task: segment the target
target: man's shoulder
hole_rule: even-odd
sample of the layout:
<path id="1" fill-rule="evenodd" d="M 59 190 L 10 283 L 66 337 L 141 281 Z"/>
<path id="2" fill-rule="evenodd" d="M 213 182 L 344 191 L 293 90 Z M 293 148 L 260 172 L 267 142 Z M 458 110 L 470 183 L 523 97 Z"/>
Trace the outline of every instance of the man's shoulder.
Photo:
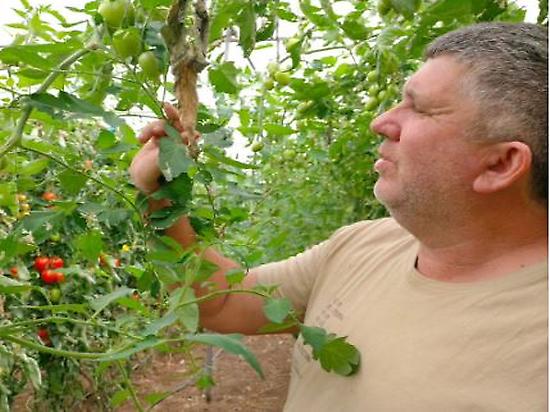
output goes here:
<path id="1" fill-rule="evenodd" d="M 330 248 L 332 252 L 342 251 L 342 249 L 355 249 L 360 250 L 366 248 L 392 246 L 404 242 L 409 242 L 414 240 L 413 236 L 396 222 L 392 217 L 373 220 L 368 220 L 357 222 L 339 229 L 332 235 L 328 242 Z"/>
<path id="2" fill-rule="evenodd" d="M 380 238 L 393 238 L 408 237 L 413 236 L 401 226 L 392 217 L 390 217 L 373 220 L 364 220 L 342 227 L 334 233 L 331 239 L 344 239 L 357 237 Z"/>

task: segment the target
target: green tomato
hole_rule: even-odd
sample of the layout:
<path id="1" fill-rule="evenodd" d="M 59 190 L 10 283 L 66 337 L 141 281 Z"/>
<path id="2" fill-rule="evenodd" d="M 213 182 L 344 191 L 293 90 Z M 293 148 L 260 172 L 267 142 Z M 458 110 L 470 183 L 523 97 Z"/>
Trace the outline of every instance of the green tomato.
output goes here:
<path id="1" fill-rule="evenodd" d="M 120 27 L 125 17 L 132 17 L 134 14 L 133 5 L 127 0 L 103 0 L 98 9 L 99 14 L 101 15 L 108 26 L 113 27 Z"/>
<path id="2" fill-rule="evenodd" d="M 152 78 L 157 78 L 160 73 L 159 63 L 155 55 L 152 51 L 148 51 L 141 54 L 138 59 L 138 65 L 142 68 L 143 72 L 147 77 Z"/>
<path id="3" fill-rule="evenodd" d="M 278 63 L 274 62 L 270 63 L 267 66 L 268 73 L 271 75 L 273 75 L 280 70 L 279 65 Z"/>
<path id="4" fill-rule="evenodd" d="M 288 85 L 291 81 L 291 77 L 288 73 L 282 72 L 278 71 L 280 72 L 276 72 L 274 75 L 275 80 L 281 85 L 284 86 Z"/>
<path id="5" fill-rule="evenodd" d="M 121 58 L 125 59 L 129 57 L 134 57 L 140 54 L 142 46 L 141 41 L 141 34 L 139 29 L 134 27 L 124 30 L 118 30 L 114 33 L 113 38 L 113 46 L 116 52 Z"/>
<path id="6" fill-rule="evenodd" d="M 274 81 L 271 79 L 269 79 L 264 82 L 264 88 L 267 90 L 272 90 L 274 86 Z"/>
<path id="7" fill-rule="evenodd" d="M 369 96 L 374 97 L 377 95 L 380 89 L 378 85 L 377 84 L 373 84 L 368 88 L 368 92 Z"/>
<path id="8" fill-rule="evenodd" d="M 264 148 L 264 144 L 261 142 L 256 142 L 252 144 L 251 149 L 254 153 L 259 152 Z"/>
<path id="9" fill-rule="evenodd" d="M 366 78 L 367 82 L 371 83 L 376 81 L 378 76 L 376 69 L 368 72 Z"/>
<path id="10" fill-rule="evenodd" d="M 306 111 L 312 106 L 313 102 L 311 101 L 304 101 L 306 102 L 301 102 L 297 107 L 297 111 L 300 113 L 302 113 Z"/>
<path id="11" fill-rule="evenodd" d="M 300 42 L 300 39 L 298 38 L 292 37 L 294 38 L 288 38 L 290 39 L 286 40 L 285 45 L 287 51 L 291 51 L 292 50 L 298 46 Z"/>
<path id="12" fill-rule="evenodd" d="M 296 157 L 296 153 L 295 150 L 291 149 L 285 149 L 283 152 L 283 158 L 286 160 L 292 160 Z"/>
<path id="13" fill-rule="evenodd" d="M 399 95 L 400 91 L 398 86 L 394 84 L 391 84 L 387 89 L 388 94 L 391 96 L 399 97 Z"/>
<path id="14" fill-rule="evenodd" d="M 365 105 L 365 109 L 368 111 L 371 111 L 377 108 L 379 103 L 376 97 L 369 97 Z"/>
<path id="15" fill-rule="evenodd" d="M 386 90 L 382 90 L 378 92 L 377 98 L 380 102 L 386 100 L 388 96 Z"/>
<path id="16" fill-rule="evenodd" d="M 49 298 L 52 303 L 56 303 L 60 301 L 61 297 L 61 290 L 58 288 L 52 288 L 49 292 Z"/>

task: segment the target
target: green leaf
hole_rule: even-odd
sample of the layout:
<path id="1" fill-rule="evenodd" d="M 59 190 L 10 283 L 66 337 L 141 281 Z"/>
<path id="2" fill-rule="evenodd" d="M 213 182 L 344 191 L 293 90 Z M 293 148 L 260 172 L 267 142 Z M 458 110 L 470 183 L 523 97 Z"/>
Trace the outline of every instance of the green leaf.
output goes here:
<path id="1" fill-rule="evenodd" d="M 266 123 L 264 126 L 265 131 L 270 134 L 276 136 L 283 136 L 290 135 L 296 132 L 296 131 L 289 127 L 278 124 L 272 123 Z"/>
<path id="2" fill-rule="evenodd" d="M 317 327 L 312 327 L 301 325 L 300 330 L 304 343 L 310 345 L 313 349 L 312 353 L 314 358 L 318 360 L 324 370 L 344 376 L 349 376 L 356 373 L 360 364 L 360 354 L 354 346 L 345 341 L 345 337 L 338 337 L 333 334 L 328 334 L 324 329 Z"/>
<path id="3" fill-rule="evenodd" d="M 36 93 L 29 96 L 29 101 L 31 105 L 37 109 L 45 112 L 54 115 L 58 112 L 69 112 L 74 114 L 76 118 L 98 117 L 102 117 L 105 122 L 114 127 L 117 127 L 123 123 L 123 120 L 117 117 L 114 113 L 105 111 L 102 108 L 68 93 L 60 91 L 57 97 L 47 93 Z"/>
<path id="4" fill-rule="evenodd" d="M 63 213 L 55 211 L 32 211 L 30 215 L 25 218 L 22 223 L 23 227 L 29 231 L 34 232 L 46 225 L 49 224 L 53 225 L 63 219 Z"/>
<path id="5" fill-rule="evenodd" d="M 159 147 L 160 151 L 159 156 L 159 167 L 165 179 L 169 182 L 181 175 L 183 173 L 187 173 L 189 167 L 192 163 L 192 161 L 187 154 L 186 148 L 178 131 L 169 125 L 165 125 L 165 129 L 168 135 L 165 137 L 159 140 Z"/>
<path id="6" fill-rule="evenodd" d="M 28 176 L 35 175 L 40 173 L 48 167 L 49 163 L 49 159 L 36 159 L 38 160 L 31 161 L 24 163 L 18 171 L 19 174 Z"/>
<path id="7" fill-rule="evenodd" d="M 145 401 L 150 405 L 155 405 L 161 401 L 173 394 L 170 392 L 154 392 L 148 394 L 144 396 Z"/>
<path id="8" fill-rule="evenodd" d="M 230 353 L 240 356 L 255 370 L 260 377 L 264 377 L 260 364 L 254 355 L 241 341 L 243 336 L 239 334 L 226 334 L 228 335 L 211 334 L 203 333 L 205 334 L 188 335 L 187 337 L 189 341 L 207 344 L 208 345 L 219 347 Z"/>
<path id="9" fill-rule="evenodd" d="M 122 297 L 127 296 L 133 293 L 134 289 L 123 286 L 108 294 L 98 297 L 91 298 L 89 303 L 91 308 L 96 311 L 96 313 L 100 312 L 106 307 L 113 302 Z"/>
<path id="10" fill-rule="evenodd" d="M 210 68 L 208 73 L 209 79 L 214 88 L 218 92 L 223 93 L 236 94 L 239 89 L 239 85 L 237 80 L 237 76 L 239 72 L 235 66 L 233 62 L 226 62 L 224 63 Z"/>
<path id="11" fill-rule="evenodd" d="M 174 205 L 154 212 L 149 216 L 152 226 L 157 230 L 164 230 L 172 226 L 178 220 L 183 216 L 187 214 L 189 210 L 187 206 Z"/>
<path id="12" fill-rule="evenodd" d="M 23 283 L 9 278 L 5 276 L 0 276 L 0 294 L 11 294 L 29 291 L 29 290 L 34 289 L 32 285 Z"/>
<path id="13" fill-rule="evenodd" d="M 244 57 L 249 57 L 254 48 L 256 36 L 256 16 L 254 8 L 254 2 L 248 0 L 242 8 L 242 10 L 237 20 L 239 27 L 239 44 L 243 50 Z"/>
<path id="14" fill-rule="evenodd" d="M 47 59 L 42 57 L 24 46 L 15 46 L 11 47 L 4 47 L 0 52 L 0 60 L 7 65 L 19 65 L 23 64 L 48 71 L 52 69 L 55 63 L 50 61 Z"/>
<path id="15" fill-rule="evenodd" d="M 23 353 L 23 354 L 19 355 L 19 358 L 22 362 L 25 375 L 30 381 L 34 389 L 37 390 L 41 388 L 42 382 L 40 368 L 37 361 L 34 358 L 30 357 Z"/>
<path id="16" fill-rule="evenodd" d="M 360 354 L 354 346 L 345 341 L 345 337 L 341 337 L 329 341 L 318 355 L 318 357 L 322 367 L 327 371 L 333 371 L 337 374 L 344 376 L 349 376 L 357 372 L 360 362 Z"/>
<path id="17" fill-rule="evenodd" d="M 150 323 L 141 333 L 142 336 L 156 335 L 163 329 L 167 327 L 172 325 L 178 321 L 178 315 L 174 312 L 169 312 Z"/>
<path id="18" fill-rule="evenodd" d="M 121 389 L 116 392 L 111 396 L 110 401 L 111 406 L 116 408 L 117 407 L 122 405 L 126 400 L 130 398 L 131 394 L 129 390 L 127 389 Z"/>
<path id="19" fill-rule="evenodd" d="M 226 156 L 222 154 L 213 146 L 205 146 L 203 150 L 204 154 L 205 154 L 211 159 L 224 164 L 242 169 L 257 169 L 258 166 L 237 161 Z"/>
<path id="20" fill-rule="evenodd" d="M 142 341 L 136 343 L 131 345 L 125 349 L 121 350 L 116 350 L 107 354 L 99 359 L 101 361 L 111 361 L 127 359 L 134 354 L 154 347 L 159 345 L 163 343 L 163 341 L 151 336 Z"/>
<path id="21" fill-rule="evenodd" d="M 62 188 L 67 195 L 75 195 L 79 193 L 86 183 L 89 178 L 81 174 L 68 169 L 67 169 L 58 174 L 58 178 Z"/>
<path id="22" fill-rule="evenodd" d="M 6 183 L 0 183 L 0 206 L 8 206 L 16 207 L 16 198 L 15 196 L 17 192 L 17 185 L 13 182 L 8 182 Z"/>
<path id="23" fill-rule="evenodd" d="M 229 286 L 231 287 L 238 284 L 241 284 L 244 279 L 246 276 L 245 272 L 241 269 L 232 269 L 225 274 L 225 278 Z"/>
<path id="24" fill-rule="evenodd" d="M 195 300 L 196 298 L 193 289 L 189 287 L 185 288 L 182 287 L 178 289 L 176 293 L 170 298 L 171 304 L 175 307 L 174 311 L 177 315 L 178 319 L 189 332 L 196 332 L 199 325 L 199 311 L 197 303 L 187 303 Z"/>
<path id="25" fill-rule="evenodd" d="M 181 206 L 186 206 L 192 197 L 192 190 L 193 182 L 187 174 L 188 173 L 182 173 L 173 180 L 162 185 L 161 188 L 151 195 L 152 198 L 157 199 L 169 199 Z"/>
<path id="26" fill-rule="evenodd" d="M 291 302 L 286 298 L 277 299 L 271 298 L 265 301 L 263 306 L 263 310 L 267 318 L 271 321 L 278 324 L 282 323 L 286 319 L 290 312 L 292 308 Z"/>
<path id="27" fill-rule="evenodd" d="M 74 243 L 75 247 L 81 252 L 83 256 L 91 262 L 94 263 L 96 262 L 103 248 L 103 242 L 101 234 L 97 231 L 91 231 L 81 235 L 77 237 Z"/>
<path id="28" fill-rule="evenodd" d="M 418 10 L 421 0 L 391 0 L 392 5 L 396 11 L 408 19 L 412 19 L 414 17 L 414 13 Z"/>
<path id="29" fill-rule="evenodd" d="M 344 21 L 341 26 L 346 35 L 353 40 L 363 41 L 367 39 L 369 35 L 369 31 L 366 26 L 366 25 L 363 21 L 356 18 L 352 18 L 348 17 Z"/>

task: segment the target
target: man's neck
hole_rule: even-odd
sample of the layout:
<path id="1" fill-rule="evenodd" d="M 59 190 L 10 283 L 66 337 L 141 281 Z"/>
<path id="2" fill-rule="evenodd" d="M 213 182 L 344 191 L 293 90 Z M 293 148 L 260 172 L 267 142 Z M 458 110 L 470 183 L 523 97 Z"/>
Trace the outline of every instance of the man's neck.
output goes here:
<path id="1" fill-rule="evenodd" d="M 499 277 L 546 260 L 548 256 L 548 223 L 546 211 L 541 210 L 515 217 L 508 215 L 505 219 L 495 220 L 496 214 L 490 214 L 471 221 L 470 225 L 464 224 L 459 227 L 445 226 L 426 235 L 421 234 L 417 236 L 421 244 L 418 255 L 417 268 L 425 277 L 451 282 L 469 282 Z"/>

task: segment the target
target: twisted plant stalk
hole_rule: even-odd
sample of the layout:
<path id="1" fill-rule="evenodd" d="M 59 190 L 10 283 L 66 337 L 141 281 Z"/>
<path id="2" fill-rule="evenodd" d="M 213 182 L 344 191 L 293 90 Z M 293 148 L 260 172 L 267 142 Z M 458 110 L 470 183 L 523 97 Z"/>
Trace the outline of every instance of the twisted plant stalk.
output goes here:
<path id="1" fill-rule="evenodd" d="M 208 64 L 206 57 L 208 43 L 209 21 L 205 0 L 197 0 L 194 6 L 193 26 L 185 27 L 190 7 L 190 0 L 175 0 L 170 9 L 166 23 L 161 31 L 170 52 L 170 62 L 175 81 L 175 95 L 178 101 L 178 112 L 183 129 L 182 134 L 184 139 L 188 144 L 188 150 L 191 157 L 195 160 L 199 153 L 197 143 L 198 133 L 196 129 L 198 106 L 197 81 L 198 75 Z"/>

